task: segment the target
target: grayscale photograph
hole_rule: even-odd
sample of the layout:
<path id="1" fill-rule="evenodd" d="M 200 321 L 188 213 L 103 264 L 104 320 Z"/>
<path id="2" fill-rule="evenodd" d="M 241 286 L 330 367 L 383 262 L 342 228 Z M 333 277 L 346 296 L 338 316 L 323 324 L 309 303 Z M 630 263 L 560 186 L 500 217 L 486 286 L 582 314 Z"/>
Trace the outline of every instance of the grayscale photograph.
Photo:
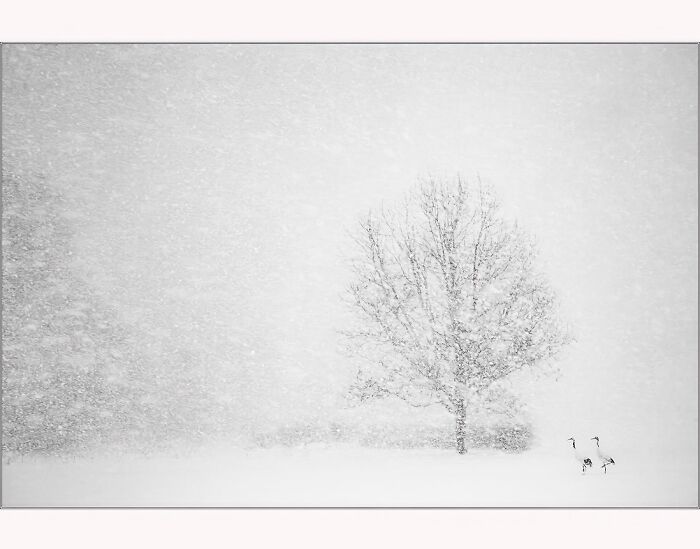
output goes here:
<path id="1" fill-rule="evenodd" d="M 276 43 L 186 44 L 15 43 L 2 45 L 2 505 L 6 507 L 458 507 L 698 507 L 698 47 L 693 44 Z"/>

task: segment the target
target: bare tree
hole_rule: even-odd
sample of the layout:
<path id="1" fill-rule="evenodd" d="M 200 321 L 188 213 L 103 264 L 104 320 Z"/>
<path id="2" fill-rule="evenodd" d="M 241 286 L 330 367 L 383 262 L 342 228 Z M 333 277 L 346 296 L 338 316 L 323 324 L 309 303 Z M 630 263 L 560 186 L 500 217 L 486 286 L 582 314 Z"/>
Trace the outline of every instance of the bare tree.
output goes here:
<path id="1" fill-rule="evenodd" d="M 457 452 L 466 453 L 465 438 L 468 406 L 493 388 L 495 383 L 517 370 L 541 364 L 553 356 L 568 339 L 557 317 L 555 295 L 533 266 L 535 252 L 533 244 L 518 228 L 501 217 L 498 204 L 492 192 L 481 185 L 470 185 L 458 178 L 454 183 L 425 182 L 408 197 L 402 210 L 370 213 L 356 237 L 358 255 L 353 261 L 354 281 L 349 288 L 350 302 L 358 317 L 357 327 L 348 331 L 353 352 L 365 359 L 358 373 L 358 386 L 364 396 L 393 395 L 417 407 L 440 404 L 456 417 L 455 435 Z"/>

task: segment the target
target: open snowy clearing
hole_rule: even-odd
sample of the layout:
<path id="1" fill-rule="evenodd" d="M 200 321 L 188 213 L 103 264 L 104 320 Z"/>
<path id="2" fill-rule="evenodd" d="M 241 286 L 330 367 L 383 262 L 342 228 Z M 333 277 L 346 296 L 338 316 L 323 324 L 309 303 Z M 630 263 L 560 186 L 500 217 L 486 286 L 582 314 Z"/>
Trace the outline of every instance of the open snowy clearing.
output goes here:
<path id="1" fill-rule="evenodd" d="M 463 457 L 447 450 L 381 450 L 355 447 L 312 445 L 297 449 L 237 450 L 217 449 L 181 457 L 105 457 L 79 460 L 31 459 L 6 465 L 3 470 L 3 504 L 10 507 L 33 506 L 257 506 L 264 507 L 287 506 L 472 506 L 476 507 L 551 506 L 697 506 L 697 470 L 695 461 L 669 461 L 660 466 L 621 459 L 605 473 L 597 466 L 583 475 L 571 455 L 564 451 L 554 454 L 538 449 L 518 455 L 476 450 Z"/>

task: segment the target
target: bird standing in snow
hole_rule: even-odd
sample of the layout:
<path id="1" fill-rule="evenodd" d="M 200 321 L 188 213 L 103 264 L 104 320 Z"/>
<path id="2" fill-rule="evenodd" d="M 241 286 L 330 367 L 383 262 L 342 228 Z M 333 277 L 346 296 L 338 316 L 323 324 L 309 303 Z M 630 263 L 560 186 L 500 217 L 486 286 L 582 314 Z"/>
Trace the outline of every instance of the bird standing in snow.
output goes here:
<path id="1" fill-rule="evenodd" d="M 607 453 L 600 449 L 599 438 L 598 436 L 595 436 L 590 439 L 596 441 L 596 447 L 597 455 L 599 459 L 602 463 L 602 468 L 604 468 L 604 472 L 607 473 L 607 465 L 611 464 L 615 464 L 614 459 Z"/>
<path id="2" fill-rule="evenodd" d="M 582 470 L 584 474 L 587 467 L 592 467 L 592 461 L 588 455 L 583 451 L 581 449 L 577 449 L 575 439 L 572 437 L 567 440 L 572 441 L 572 445 L 574 452 L 575 457 L 582 465 Z"/>

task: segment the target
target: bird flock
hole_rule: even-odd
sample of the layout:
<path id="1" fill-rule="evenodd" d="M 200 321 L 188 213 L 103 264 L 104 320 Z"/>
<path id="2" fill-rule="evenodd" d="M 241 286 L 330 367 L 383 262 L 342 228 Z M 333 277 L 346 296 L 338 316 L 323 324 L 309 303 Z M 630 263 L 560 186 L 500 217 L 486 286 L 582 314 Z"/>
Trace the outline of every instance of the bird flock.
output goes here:
<path id="1" fill-rule="evenodd" d="M 600 438 L 597 436 L 593 436 L 590 440 L 595 440 L 596 444 L 594 448 L 587 448 L 577 447 L 575 438 L 571 437 L 567 440 L 571 441 L 575 459 L 581 464 L 583 473 L 585 473 L 587 467 L 593 468 L 593 461 L 592 457 L 596 457 L 598 462 L 606 475 L 607 473 L 607 466 L 616 464 L 614 460 L 610 454 L 602 449 L 600 445 Z"/>

